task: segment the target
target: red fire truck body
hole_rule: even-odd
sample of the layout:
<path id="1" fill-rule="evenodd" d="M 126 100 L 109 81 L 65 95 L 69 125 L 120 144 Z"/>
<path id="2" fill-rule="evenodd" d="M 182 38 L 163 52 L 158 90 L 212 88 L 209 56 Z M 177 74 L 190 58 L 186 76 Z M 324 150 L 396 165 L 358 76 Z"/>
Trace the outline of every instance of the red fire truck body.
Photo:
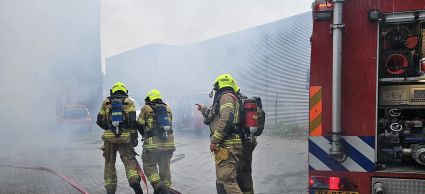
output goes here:
<path id="1" fill-rule="evenodd" d="M 425 94 L 424 74 L 425 70 L 425 42 L 425 0 L 317 0 L 313 5 L 313 31 L 311 39 L 310 98 L 309 172 L 309 193 L 354 193 L 425 193 L 425 134 L 425 101 Z M 339 50 L 335 38 L 335 29 L 340 29 L 342 33 Z M 334 75 L 339 69 L 334 67 L 338 59 L 334 55 L 340 55 L 340 77 Z M 333 118 L 339 114 L 339 126 L 335 129 Z M 340 23 L 335 23 L 336 14 L 341 14 Z M 338 3 L 342 8 L 341 12 L 335 12 Z M 339 102 L 332 102 L 339 97 Z M 335 110 L 340 105 L 340 111 Z"/>

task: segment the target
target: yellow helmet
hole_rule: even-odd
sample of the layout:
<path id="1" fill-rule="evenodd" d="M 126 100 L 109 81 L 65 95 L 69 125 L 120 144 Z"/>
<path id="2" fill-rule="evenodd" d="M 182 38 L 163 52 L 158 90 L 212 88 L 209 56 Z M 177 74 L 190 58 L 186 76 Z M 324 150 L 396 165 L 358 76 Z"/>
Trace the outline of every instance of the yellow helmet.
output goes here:
<path id="1" fill-rule="evenodd" d="M 237 93 L 240 91 L 240 88 L 235 79 L 234 82 L 233 88 L 236 94 Z"/>
<path id="2" fill-rule="evenodd" d="M 113 94 L 118 91 L 122 91 L 127 94 L 128 92 L 128 91 L 125 85 L 121 82 L 119 82 L 115 83 L 112 87 L 111 92 L 111 94 Z"/>
<path id="3" fill-rule="evenodd" d="M 236 82 L 233 77 L 229 74 L 222 74 L 215 79 L 214 84 L 214 89 L 217 90 L 221 89 L 225 87 L 229 87 L 235 90 L 236 93 L 236 91 L 235 89 L 239 89 Z M 236 88 L 235 87 L 236 85 Z"/>
<path id="4" fill-rule="evenodd" d="M 154 89 L 152 90 L 147 93 L 147 97 L 146 98 L 150 101 L 152 101 L 158 99 L 162 100 L 162 98 L 159 91 L 156 89 Z"/>

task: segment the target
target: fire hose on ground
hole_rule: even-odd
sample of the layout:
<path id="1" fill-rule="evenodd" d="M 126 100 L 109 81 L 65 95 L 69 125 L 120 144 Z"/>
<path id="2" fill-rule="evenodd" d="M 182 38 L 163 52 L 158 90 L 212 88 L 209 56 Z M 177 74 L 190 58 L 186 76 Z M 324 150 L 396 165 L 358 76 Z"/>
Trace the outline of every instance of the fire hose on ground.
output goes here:
<path id="1" fill-rule="evenodd" d="M 141 168 L 139 163 L 136 158 L 136 168 L 141 179 L 145 185 L 147 194 L 149 194 L 149 189 L 146 178 L 144 171 Z M 185 154 L 179 154 L 175 156 L 174 159 L 171 160 L 170 163 L 173 163 L 184 158 L 185 156 Z M 170 191 L 174 194 L 181 194 L 181 193 L 175 190 L 170 188 Z M 136 155 L 140 155 L 138 154 L 136 153 Z"/>
<path id="2" fill-rule="evenodd" d="M 0 164 L 1 167 L 15 168 L 19 169 L 36 170 L 48 172 L 53 174 L 59 177 L 81 193 L 82 194 L 90 194 L 76 182 L 70 178 L 52 169 L 45 167 L 39 166 L 41 167 L 32 167 L 18 166 L 6 165 Z M 149 194 L 148 186 L 145 174 L 141 168 L 140 165 L 136 159 L 136 166 L 138 173 L 146 188 L 147 194 Z M 179 154 L 175 156 L 175 158 L 170 162 L 172 163 L 182 159 L 185 157 L 185 154 Z M 181 193 L 173 189 L 170 191 L 176 194 L 180 194 Z"/>
<path id="3" fill-rule="evenodd" d="M 53 174 L 59 177 L 70 185 L 77 190 L 82 194 L 90 194 L 85 190 L 78 184 L 74 181 L 68 177 L 52 169 L 45 167 L 26 167 L 20 166 L 2 165 L 0 163 L 0 166 L 5 167 L 22 169 L 37 170 L 41 171 L 45 171 Z"/>
<path id="4" fill-rule="evenodd" d="M 142 170 L 138 161 L 137 160 L 136 158 L 136 168 L 139 175 L 142 181 L 144 182 L 146 189 L 147 194 L 149 194 L 149 190 L 145 174 L 143 170 Z"/>

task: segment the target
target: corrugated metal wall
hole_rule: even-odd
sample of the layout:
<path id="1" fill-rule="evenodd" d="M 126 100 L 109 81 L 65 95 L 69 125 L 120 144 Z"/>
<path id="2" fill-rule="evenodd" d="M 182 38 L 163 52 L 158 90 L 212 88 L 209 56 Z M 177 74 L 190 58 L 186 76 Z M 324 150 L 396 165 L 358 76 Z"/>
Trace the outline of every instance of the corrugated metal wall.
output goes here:
<path id="1" fill-rule="evenodd" d="M 295 124 L 308 124 L 308 90 L 307 84 L 310 61 L 310 38 L 312 30 L 312 24 L 311 13 L 306 13 L 261 26 L 246 32 L 246 34 L 232 37 L 241 41 L 232 46 L 230 55 L 232 63 L 229 72 L 236 78 L 241 86 L 241 90 L 249 95 L 258 95 L 262 97 L 265 110 L 267 114 L 267 122 L 268 126 L 274 126 L 274 123 Z"/>
<path id="2" fill-rule="evenodd" d="M 106 85 L 112 84 L 114 80 L 119 79 L 129 84 L 133 94 L 142 93 L 153 87 L 160 89 L 165 95 L 170 97 L 178 92 L 187 94 L 197 90 L 210 90 L 214 78 L 223 73 L 230 73 L 236 78 L 243 92 L 250 96 L 257 95 L 262 97 L 264 108 L 267 114 L 267 126 L 273 127 L 274 123 L 295 124 L 308 124 L 308 103 L 307 74 L 310 62 L 310 39 L 312 28 L 311 12 L 301 14 L 249 29 L 185 46 L 153 45 L 140 48 L 108 58 L 106 62 Z M 161 82 L 154 82 L 151 80 L 157 80 L 160 75 Z M 149 74 L 140 75 L 148 70 Z"/>

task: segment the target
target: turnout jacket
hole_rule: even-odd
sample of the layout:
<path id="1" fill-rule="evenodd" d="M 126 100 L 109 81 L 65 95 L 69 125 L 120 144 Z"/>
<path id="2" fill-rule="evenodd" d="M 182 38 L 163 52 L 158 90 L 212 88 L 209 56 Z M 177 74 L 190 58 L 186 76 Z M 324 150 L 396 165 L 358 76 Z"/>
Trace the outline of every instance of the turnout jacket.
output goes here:
<path id="1" fill-rule="evenodd" d="M 111 124 L 111 113 L 110 115 L 111 103 L 108 97 L 103 102 L 99 110 L 97 120 L 98 125 L 105 130 L 102 136 L 102 140 L 109 143 L 131 143 L 131 138 L 130 134 L 136 134 L 137 136 L 137 131 L 135 127 L 135 119 L 136 111 L 134 102 L 130 98 L 126 97 L 123 101 L 124 102 L 123 107 L 124 114 L 125 120 L 127 124 L 122 130 L 122 134 L 117 137 L 111 129 L 110 122 Z"/>
<path id="2" fill-rule="evenodd" d="M 235 148 L 239 148 L 242 146 L 242 142 L 236 130 L 236 125 L 239 120 L 239 108 L 240 106 L 238 100 L 234 94 L 228 93 L 223 93 L 214 105 L 213 103 L 212 109 L 213 118 L 210 124 L 211 139 L 211 143 L 218 144 L 222 147 L 226 147 L 230 146 Z"/>
<path id="3" fill-rule="evenodd" d="M 137 121 L 139 125 L 139 131 L 144 138 L 143 148 L 147 150 L 155 151 L 156 150 L 175 151 L 175 146 L 172 128 L 172 125 L 170 132 L 164 132 L 168 134 L 166 138 L 157 136 L 159 129 L 155 120 L 154 111 L 152 106 L 155 106 L 155 102 L 151 105 L 144 105 L 141 109 L 140 115 L 138 116 Z M 171 126 L 172 120 L 172 114 L 171 110 L 168 105 L 163 104 L 167 107 L 167 112 L 170 124 Z"/>

